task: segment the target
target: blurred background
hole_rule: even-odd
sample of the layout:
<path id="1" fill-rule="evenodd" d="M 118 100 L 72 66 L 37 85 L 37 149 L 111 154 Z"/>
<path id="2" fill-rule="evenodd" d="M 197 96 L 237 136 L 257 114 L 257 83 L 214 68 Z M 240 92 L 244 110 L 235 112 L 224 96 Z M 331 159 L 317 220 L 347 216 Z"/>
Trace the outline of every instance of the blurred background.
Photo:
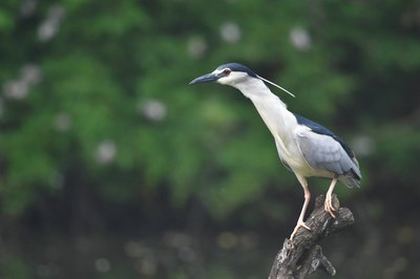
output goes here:
<path id="1" fill-rule="evenodd" d="M 297 94 L 296 100 L 273 88 L 292 110 L 327 126 L 343 137 L 357 154 L 364 177 L 361 189 L 348 189 L 341 184 L 336 190 L 343 204 L 354 212 L 357 224 L 324 244 L 325 253 L 339 270 L 336 278 L 415 278 L 420 276 L 419 210 L 420 206 L 420 1 L 374 0 L 342 1 L 261 1 L 243 0 L 205 1 L 161 0 L 79 1 L 1 0 L 0 9 L 0 277 L 8 279 L 43 278 L 266 278 L 275 255 L 294 227 L 303 201 L 303 193 L 295 177 L 281 165 L 271 136 L 250 102 L 234 89 L 217 85 L 188 87 L 190 80 L 226 62 L 240 62 Z M 310 185 L 314 196 L 326 192 L 329 181 L 312 178 Z"/>

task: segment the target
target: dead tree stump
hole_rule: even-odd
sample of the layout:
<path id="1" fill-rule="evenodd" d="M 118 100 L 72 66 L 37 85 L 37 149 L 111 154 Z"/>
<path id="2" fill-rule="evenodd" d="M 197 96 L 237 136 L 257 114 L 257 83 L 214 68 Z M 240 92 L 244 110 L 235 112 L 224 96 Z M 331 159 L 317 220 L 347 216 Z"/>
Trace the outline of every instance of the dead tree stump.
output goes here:
<path id="1" fill-rule="evenodd" d="M 333 195 L 333 202 L 334 208 L 339 208 L 336 212 L 336 219 L 332 218 L 328 212 L 324 211 L 324 195 L 316 197 L 315 208 L 305 223 L 311 228 L 311 232 L 303 228 L 299 229 L 293 240 L 285 239 L 282 249 L 278 253 L 274 260 L 268 279 L 300 279 L 305 278 L 319 268 L 323 269 L 331 276 L 335 275 L 336 271 L 331 262 L 323 255 L 321 246 L 317 243 L 330 235 L 339 231 L 353 224 L 354 220 L 352 212 L 347 208 L 340 208 L 340 204 L 336 195 Z"/>

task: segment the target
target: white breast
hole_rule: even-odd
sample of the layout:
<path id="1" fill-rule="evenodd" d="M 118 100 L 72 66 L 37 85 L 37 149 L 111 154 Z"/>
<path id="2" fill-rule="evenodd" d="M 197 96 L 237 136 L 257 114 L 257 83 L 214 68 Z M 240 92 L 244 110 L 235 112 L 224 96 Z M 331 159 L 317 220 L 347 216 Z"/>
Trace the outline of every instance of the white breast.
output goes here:
<path id="1" fill-rule="evenodd" d="M 300 130 L 302 126 L 298 124 L 295 117 L 286 107 L 276 95 L 275 98 L 264 98 L 254 99 L 253 102 L 263 120 L 273 136 L 275 140 L 276 146 L 281 160 L 288 164 L 293 171 L 305 176 L 312 176 L 313 169 L 306 162 L 300 150 L 296 140 L 296 133 Z"/>
<path id="2" fill-rule="evenodd" d="M 303 176 L 312 176 L 313 170 L 306 162 L 298 146 L 296 138 L 296 132 L 298 132 L 301 126 L 297 122 L 296 117 L 287 108 L 286 104 L 281 101 L 279 97 L 274 94 L 268 89 L 263 82 L 257 79 L 252 79 L 235 85 L 245 96 L 251 100 L 268 128 L 275 139 L 276 146 L 281 160 L 288 164 L 294 172 Z"/>

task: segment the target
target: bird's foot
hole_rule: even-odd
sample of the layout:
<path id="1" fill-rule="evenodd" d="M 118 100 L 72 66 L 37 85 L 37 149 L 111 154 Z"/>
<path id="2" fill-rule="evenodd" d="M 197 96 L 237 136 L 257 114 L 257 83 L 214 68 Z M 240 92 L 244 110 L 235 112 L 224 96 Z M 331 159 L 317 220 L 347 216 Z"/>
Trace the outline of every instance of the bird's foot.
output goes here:
<path id="1" fill-rule="evenodd" d="M 299 220 L 296 225 L 290 237 L 290 241 L 291 239 L 292 241 L 299 228 L 303 227 L 304 228 L 308 230 L 308 231 L 312 231 L 311 230 L 302 220 Z"/>
<path id="2" fill-rule="evenodd" d="M 330 214 L 333 218 L 337 218 L 336 217 L 334 213 L 336 210 L 333 205 L 332 202 L 332 197 L 331 195 L 327 195 L 325 199 L 324 206 L 324 210 Z"/>

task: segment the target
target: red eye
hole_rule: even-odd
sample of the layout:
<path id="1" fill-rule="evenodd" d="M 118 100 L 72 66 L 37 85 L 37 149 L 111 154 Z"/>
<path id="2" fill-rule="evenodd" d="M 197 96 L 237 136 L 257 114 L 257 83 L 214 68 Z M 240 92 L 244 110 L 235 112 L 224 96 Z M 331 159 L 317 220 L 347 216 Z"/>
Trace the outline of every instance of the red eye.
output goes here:
<path id="1" fill-rule="evenodd" d="M 224 75 L 227 76 L 231 73 L 231 70 L 229 69 L 224 69 L 223 72 Z"/>

